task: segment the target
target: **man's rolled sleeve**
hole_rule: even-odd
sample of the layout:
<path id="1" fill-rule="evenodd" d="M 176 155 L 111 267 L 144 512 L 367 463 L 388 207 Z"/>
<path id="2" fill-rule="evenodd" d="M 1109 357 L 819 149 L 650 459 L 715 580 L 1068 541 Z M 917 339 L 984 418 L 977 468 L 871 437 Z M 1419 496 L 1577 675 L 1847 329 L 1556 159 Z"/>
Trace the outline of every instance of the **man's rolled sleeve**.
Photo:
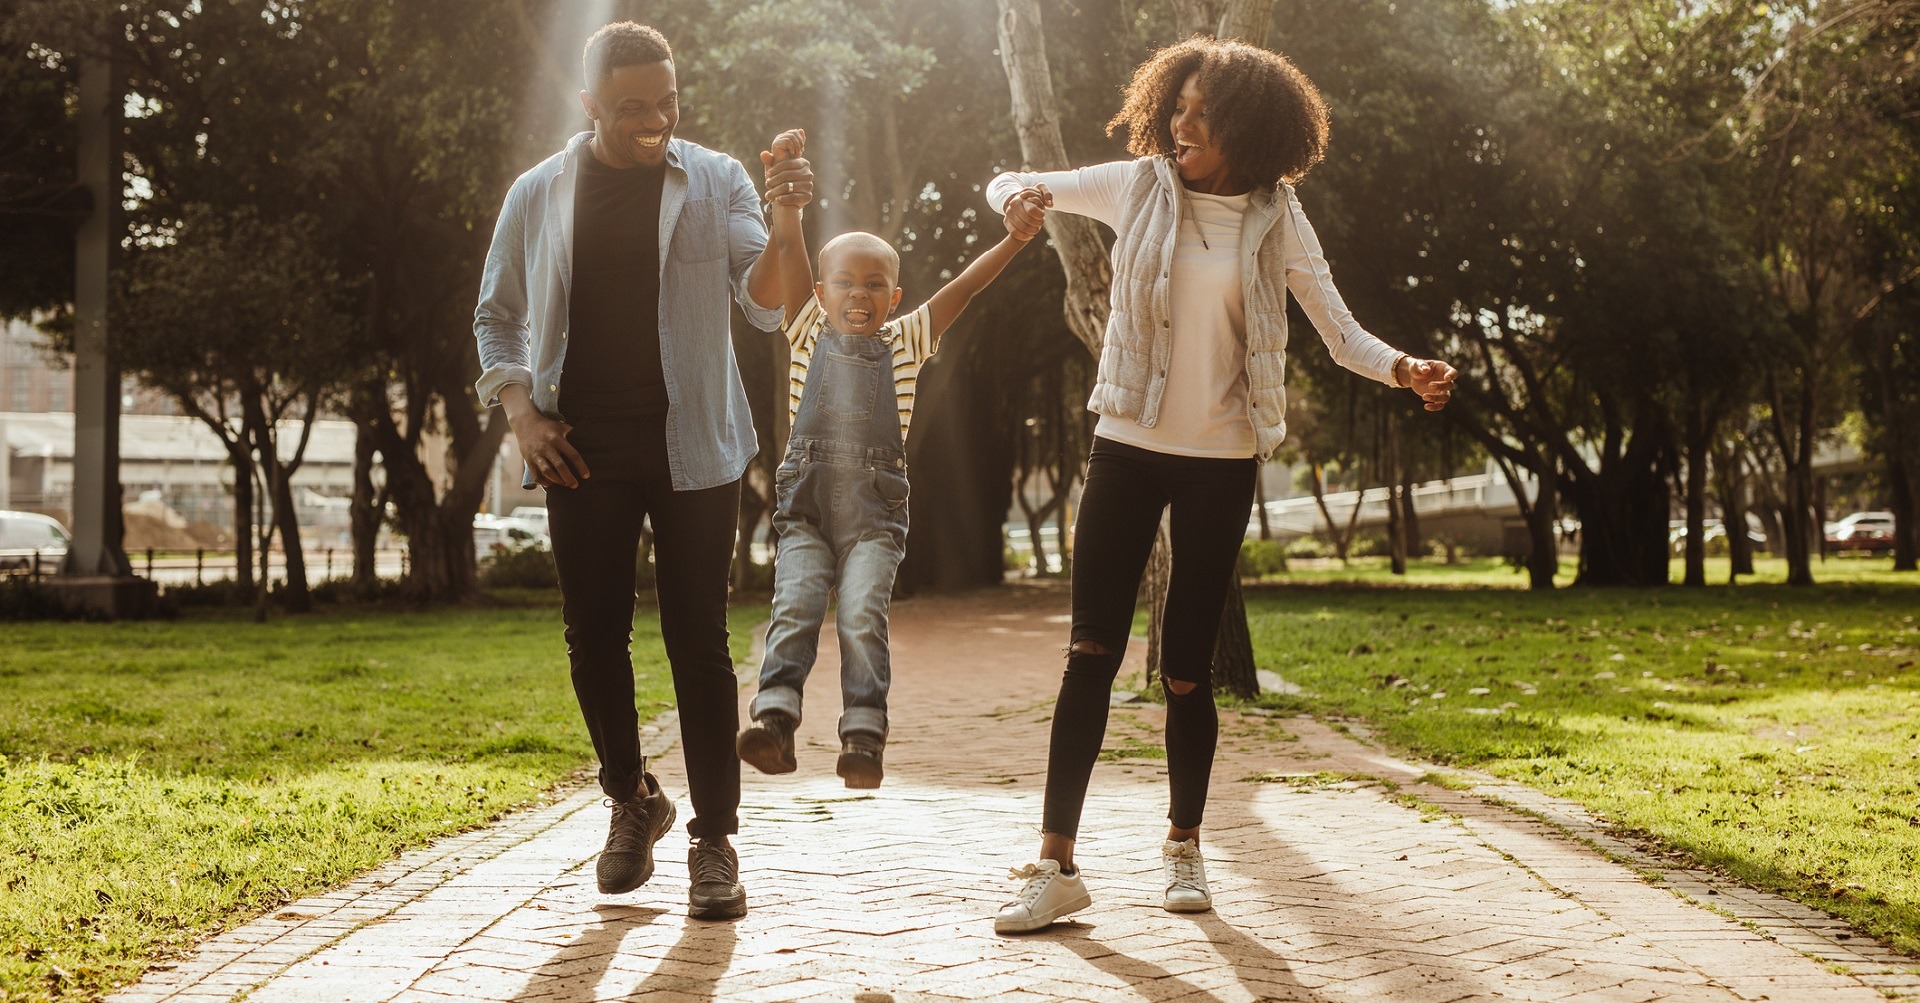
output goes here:
<path id="1" fill-rule="evenodd" d="M 768 234 L 761 210 L 759 195 L 742 166 L 735 160 L 733 164 L 734 183 L 730 198 L 728 223 L 730 280 L 735 298 L 747 319 L 755 328 L 765 331 L 778 331 L 784 319 L 784 306 L 780 304 L 770 307 L 760 305 L 752 297 L 747 278 L 768 244 Z"/>
<path id="2" fill-rule="evenodd" d="M 474 328 L 482 374 L 475 385 L 478 396 L 485 406 L 496 406 L 501 389 L 512 382 L 533 386 L 524 235 L 524 191 L 521 183 L 515 183 L 504 203 L 486 259 L 474 324 Z"/>

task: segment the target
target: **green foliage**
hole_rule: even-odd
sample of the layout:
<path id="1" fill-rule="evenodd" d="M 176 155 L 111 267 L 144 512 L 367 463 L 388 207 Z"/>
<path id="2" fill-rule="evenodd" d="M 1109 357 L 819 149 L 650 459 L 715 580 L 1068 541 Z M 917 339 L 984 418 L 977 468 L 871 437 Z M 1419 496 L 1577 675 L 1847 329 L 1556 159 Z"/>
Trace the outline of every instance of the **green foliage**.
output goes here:
<path id="1" fill-rule="evenodd" d="M 1480 768 L 1578 801 L 1627 829 L 1650 834 L 1702 863 L 1841 915 L 1909 951 L 1920 945 L 1920 881 L 1910 863 L 1920 851 L 1920 819 L 1912 794 L 1913 719 L 1920 710 L 1920 623 L 1915 614 L 1916 585 L 1877 562 L 1849 562 L 1822 572 L 1840 581 L 1817 593 L 1774 584 L 1670 592 L 1561 590 L 1552 592 L 1286 588 L 1248 590 L 1249 621 L 1259 658 L 1307 692 L 1286 698 L 1291 708 L 1360 718 L 1381 738 L 1431 760 Z M 1783 562 L 1762 562 L 1761 578 L 1782 581 Z M 1377 568 L 1365 581 L 1387 584 Z"/>
<path id="2" fill-rule="evenodd" d="M 1240 573 L 1243 577 L 1258 578 L 1283 573 L 1287 570 L 1287 548 L 1277 541 L 1269 540 L 1251 539 L 1243 542 L 1240 550 L 1239 563 Z"/>
<path id="3" fill-rule="evenodd" d="M 557 570 L 551 551 L 543 547 L 531 546 L 497 550 L 481 561 L 479 571 L 481 584 L 486 588 L 557 589 L 559 584 Z"/>
<path id="4" fill-rule="evenodd" d="M 96 998 L 112 985 L 134 979 L 158 954 L 185 949 L 207 933 L 350 878 L 427 839 L 479 825 L 505 811 L 538 799 L 593 756 L 569 683 L 558 609 L 551 604 L 439 612 L 331 613 L 252 624 L 243 614 L 196 614 L 176 622 L 11 626 L 0 656 L 0 866 L 0 999 Z M 655 615 L 645 606 L 636 614 L 634 655 L 642 719 L 670 705 L 673 691 Z M 742 607 L 731 615 L 734 658 L 744 658 L 764 607 Z"/>

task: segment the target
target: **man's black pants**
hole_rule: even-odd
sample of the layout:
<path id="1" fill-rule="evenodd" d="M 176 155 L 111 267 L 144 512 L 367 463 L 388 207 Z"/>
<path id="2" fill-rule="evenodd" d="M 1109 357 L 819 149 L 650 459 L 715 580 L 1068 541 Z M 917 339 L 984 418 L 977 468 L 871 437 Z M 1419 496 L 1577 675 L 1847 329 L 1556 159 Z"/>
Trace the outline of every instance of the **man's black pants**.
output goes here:
<path id="1" fill-rule="evenodd" d="M 738 723 L 738 690 L 728 643 L 727 604 L 739 500 L 739 481 L 703 490 L 673 491 L 669 472 L 664 416 L 615 414 L 568 416 L 574 428 L 568 440 L 582 455 L 592 476 L 576 488 L 554 487 L 547 490 L 551 538 L 563 596 L 565 632 L 575 692 L 601 765 L 600 783 L 607 796 L 623 801 L 634 792 L 641 764 L 630 642 L 635 605 L 636 563 L 643 519 L 651 519 L 661 633 L 672 671 L 693 816 L 687 830 L 694 839 L 737 833 L 741 785 L 734 741 Z"/>

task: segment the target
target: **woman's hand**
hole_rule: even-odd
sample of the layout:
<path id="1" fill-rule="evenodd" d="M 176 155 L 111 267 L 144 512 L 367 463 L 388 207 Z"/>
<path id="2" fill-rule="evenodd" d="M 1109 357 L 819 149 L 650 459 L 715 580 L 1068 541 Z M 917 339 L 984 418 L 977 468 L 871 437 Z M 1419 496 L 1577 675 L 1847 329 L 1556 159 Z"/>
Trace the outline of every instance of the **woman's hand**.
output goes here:
<path id="1" fill-rule="evenodd" d="M 1395 379 L 1421 396 L 1425 410 L 1437 412 L 1443 409 L 1450 400 L 1457 372 L 1453 367 L 1439 360 L 1417 360 L 1404 355 L 1396 366 Z"/>
<path id="2" fill-rule="evenodd" d="M 1009 233 L 1023 243 L 1029 241 L 1040 232 L 1044 223 L 1045 211 L 1052 206 L 1053 199 L 1043 183 L 1030 188 L 1023 189 L 1007 200 L 1003 209 L 1005 225 Z"/>
<path id="3" fill-rule="evenodd" d="M 799 207 L 809 204 L 813 194 L 813 175 L 808 161 L 802 158 L 805 144 L 804 129 L 788 129 L 774 138 L 770 150 L 760 152 L 766 183 L 766 197 L 777 205 Z"/>

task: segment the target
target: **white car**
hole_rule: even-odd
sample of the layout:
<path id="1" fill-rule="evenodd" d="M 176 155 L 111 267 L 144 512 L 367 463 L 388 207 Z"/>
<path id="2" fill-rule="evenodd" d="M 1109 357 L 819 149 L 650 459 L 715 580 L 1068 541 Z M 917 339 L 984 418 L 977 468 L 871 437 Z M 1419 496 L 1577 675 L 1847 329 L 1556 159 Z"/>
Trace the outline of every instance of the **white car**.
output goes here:
<path id="1" fill-rule="evenodd" d="M 517 506 L 509 514 L 507 518 L 533 524 L 542 535 L 550 535 L 548 509 L 544 506 Z"/>
<path id="2" fill-rule="evenodd" d="M 0 574 L 32 570 L 37 555 L 42 573 L 52 573 L 58 570 L 67 552 L 70 537 L 65 527 L 53 518 L 35 513 L 12 511 L 0 511 Z"/>
<path id="3" fill-rule="evenodd" d="M 500 551 L 525 549 L 530 547 L 551 550 L 551 541 L 542 526 L 527 520 L 510 517 L 498 517 L 481 514 L 474 518 L 474 537 L 476 558 L 483 559 Z"/>
<path id="4" fill-rule="evenodd" d="M 1827 527 L 1826 539 L 1830 547 L 1840 550 L 1856 550 L 1871 553 L 1879 551 L 1892 551 L 1895 520 L 1892 512 L 1875 511 L 1871 512 L 1856 512 Z"/>

